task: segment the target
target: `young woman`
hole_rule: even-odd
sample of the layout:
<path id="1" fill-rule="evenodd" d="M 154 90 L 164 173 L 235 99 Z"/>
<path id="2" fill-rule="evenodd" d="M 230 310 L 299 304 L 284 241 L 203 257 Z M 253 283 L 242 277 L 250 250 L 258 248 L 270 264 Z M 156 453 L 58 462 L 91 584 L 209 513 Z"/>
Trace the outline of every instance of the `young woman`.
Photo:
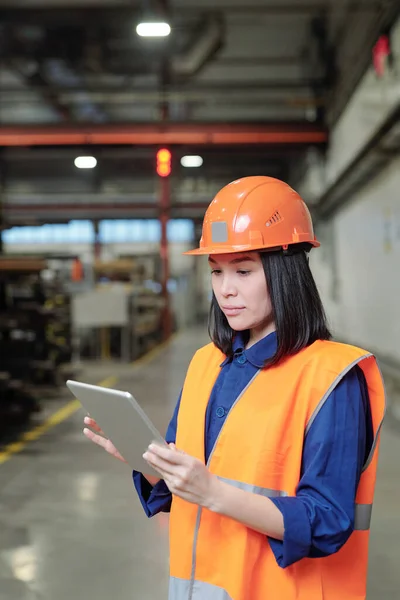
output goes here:
<path id="1" fill-rule="evenodd" d="M 148 463 L 160 473 L 160 481 L 135 472 L 132 477 L 147 515 L 152 516 L 161 511 L 170 511 L 170 600 L 362 600 L 366 595 L 368 540 L 376 473 L 380 429 L 385 405 L 383 384 L 375 358 L 365 350 L 331 341 L 322 304 L 308 264 L 308 251 L 318 246 L 308 209 L 298 194 L 282 181 L 266 177 L 250 177 L 233 182 L 220 191 L 207 209 L 199 248 L 187 254 L 208 255 L 213 291 L 209 328 L 212 343 L 200 349 L 192 359 L 178 404 L 165 437 L 170 447 L 150 446 L 144 455 Z M 122 460 L 109 440 L 103 438 L 95 422 L 87 419 L 86 435 Z"/>

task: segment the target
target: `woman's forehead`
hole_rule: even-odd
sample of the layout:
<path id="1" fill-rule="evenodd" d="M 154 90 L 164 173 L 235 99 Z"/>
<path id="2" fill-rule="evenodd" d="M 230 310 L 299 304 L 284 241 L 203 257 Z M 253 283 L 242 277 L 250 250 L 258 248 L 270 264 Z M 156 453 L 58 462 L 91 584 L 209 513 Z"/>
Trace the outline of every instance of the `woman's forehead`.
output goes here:
<path id="1" fill-rule="evenodd" d="M 215 254 L 210 254 L 208 258 L 209 262 L 212 263 L 237 264 L 236 263 L 248 261 L 255 262 L 260 262 L 259 252 L 239 252 L 237 253 Z"/>

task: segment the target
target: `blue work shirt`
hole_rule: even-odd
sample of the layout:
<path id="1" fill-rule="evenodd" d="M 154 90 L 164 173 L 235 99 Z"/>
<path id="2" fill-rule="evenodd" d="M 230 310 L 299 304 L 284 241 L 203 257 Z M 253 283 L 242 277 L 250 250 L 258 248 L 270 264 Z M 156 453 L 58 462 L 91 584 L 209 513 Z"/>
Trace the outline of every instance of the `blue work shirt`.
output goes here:
<path id="1" fill-rule="evenodd" d="M 362 469 L 373 443 L 373 431 L 367 386 L 362 370 L 357 366 L 349 371 L 331 393 L 313 422 L 304 441 L 302 461 L 301 477 L 294 497 L 279 497 L 270 499 L 282 513 L 284 522 L 284 537 L 282 541 L 268 538 L 272 550 L 279 566 L 286 567 L 305 557 L 315 558 L 327 556 L 340 549 L 353 531 L 354 523 L 355 496 Z M 245 351 L 242 336 L 238 333 L 233 344 L 234 355 L 223 362 L 207 406 L 205 430 L 205 457 L 207 461 L 217 438 L 232 405 L 256 372 L 276 352 L 277 339 L 275 331 Z M 150 517 L 160 512 L 169 512 L 172 496 L 162 479 L 153 488 L 143 475 L 134 471 L 133 480 L 146 514 Z M 180 402 L 180 397 L 166 434 L 166 442 L 171 443 L 176 441 L 177 419 Z"/>

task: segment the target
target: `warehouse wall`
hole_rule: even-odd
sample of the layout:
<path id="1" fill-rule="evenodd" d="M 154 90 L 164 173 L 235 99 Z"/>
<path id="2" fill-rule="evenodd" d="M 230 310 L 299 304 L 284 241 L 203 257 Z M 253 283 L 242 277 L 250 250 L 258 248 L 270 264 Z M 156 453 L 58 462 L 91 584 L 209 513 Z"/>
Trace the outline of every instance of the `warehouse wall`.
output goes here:
<path id="1" fill-rule="evenodd" d="M 383 356 L 392 358 L 400 362 L 400 320 L 399 316 L 400 296 L 400 158 L 398 158 L 365 188 L 352 198 L 350 203 L 329 221 L 318 228 L 317 234 L 322 244 L 321 248 L 311 253 L 311 264 L 335 334 L 339 337 L 367 347 Z"/>
<path id="2" fill-rule="evenodd" d="M 393 57 L 393 62 L 387 62 L 384 74 L 378 78 L 372 64 L 367 70 L 334 128 L 330 133 L 327 153 L 322 157 L 316 149 L 310 148 L 308 156 L 308 168 L 306 174 L 295 187 L 311 206 L 317 203 L 319 199 L 344 172 L 355 158 L 372 138 L 398 105 L 400 96 L 399 79 L 400 49 L 400 18 L 391 31 L 391 49 Z"/>

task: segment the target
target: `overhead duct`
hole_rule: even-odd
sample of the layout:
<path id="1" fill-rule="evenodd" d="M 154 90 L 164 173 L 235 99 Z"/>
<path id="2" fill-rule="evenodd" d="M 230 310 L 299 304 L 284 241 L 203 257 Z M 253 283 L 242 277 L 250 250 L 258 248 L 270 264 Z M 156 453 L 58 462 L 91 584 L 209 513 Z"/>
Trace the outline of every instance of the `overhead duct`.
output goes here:
<path id="1" fill-rule="evenodd" d="M 213 15 L 206 18 L 197 38 L 187 52 L 183 55 L 172 58 L 170 66 L 171 74 L 179 78 L 184 78 L 192 76 L 196 74 L 222 46 L 224 29 L 222 18 L 216 15 Z"/>
<path id="2" fill-rule="evenodd" d="M 75 97 L 77 101 L 76 113 L 80 120 L 98 122 L 105 122 L 106 116 L 102 110 L 92 102 L 87 92 L 85 91 L 81 76 L 68 66 L 66 62 L 60 59 L 47 60 L 43 68 L 46 78 L 50 82 L 51 86 L 58 86 L 58 89 L 68 88 L 68 86 L 77 86 L 81 85 L 82 89 L 76 92 Z"/>

